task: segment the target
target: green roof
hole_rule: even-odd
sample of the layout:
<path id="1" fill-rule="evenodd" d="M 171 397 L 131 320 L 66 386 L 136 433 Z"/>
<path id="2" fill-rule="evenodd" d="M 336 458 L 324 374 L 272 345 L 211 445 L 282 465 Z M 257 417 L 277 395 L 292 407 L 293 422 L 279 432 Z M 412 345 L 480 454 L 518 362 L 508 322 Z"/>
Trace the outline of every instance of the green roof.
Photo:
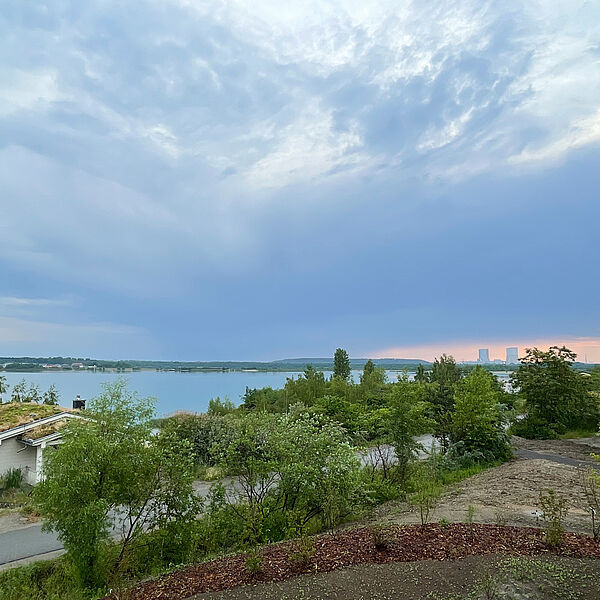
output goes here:
<path id="1" fill-rule="evenodd" d="M 64 412 L 72 412 L 64 407 L 40 404 L 32 402 L 19 403 L 15 402 L 0 404 L 0 432 L 8 430 L 18 426 L 24 425 Z"/>

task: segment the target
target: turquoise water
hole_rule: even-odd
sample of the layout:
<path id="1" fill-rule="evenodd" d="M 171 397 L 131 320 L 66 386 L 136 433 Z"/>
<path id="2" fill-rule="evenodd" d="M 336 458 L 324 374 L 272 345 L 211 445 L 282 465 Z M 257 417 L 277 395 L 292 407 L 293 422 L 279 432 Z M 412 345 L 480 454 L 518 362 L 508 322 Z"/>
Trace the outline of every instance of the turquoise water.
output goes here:
<path id="1" fill-rule="evenodd" d="M 43 393 L 52 383 L 58 389 L 61 406 L 70 407 L 77 394 L 86 399 L 96 396 L 102 391 L 102 383 L 112 381 L 121 376 L 128 380 L 130 389 L 136 391 L 142 396 L 154 396 L 157 401 L 157 413 L 161 416 L 180 410 L 203 412 L 207 410 L 209 400 L 218 396 L 223 400 L 226 396 L 236 405 L 240 403 L 246 387 L 257 388 L 268 386 L 275 388 L 282 387 L 285 383 L 287 377 L 298 377 L 298 372 L 219 372 L 197 373 L 157 372 L 148 371 L 120 374 L 112 373 L 74 372 L 59 372 L 19 373 L 1 373 L 10 385 L 9 395 L 13 385 L 22 379 L 39 385 Z M 352 373 L 355 381 L 359 381 L 359 371 Z M 395 375 L 389 374 L 389 379 L 395 380 Z"/>

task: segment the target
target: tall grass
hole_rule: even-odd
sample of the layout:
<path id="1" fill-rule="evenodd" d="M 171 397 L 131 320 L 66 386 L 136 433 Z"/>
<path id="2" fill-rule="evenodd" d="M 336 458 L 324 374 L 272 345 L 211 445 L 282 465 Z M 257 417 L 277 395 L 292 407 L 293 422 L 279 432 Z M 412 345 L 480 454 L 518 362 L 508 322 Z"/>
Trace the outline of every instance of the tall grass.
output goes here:
<path id="1" fill-rule="evenodd" d="M 16 489 L 20 488 L 22 486 L 24 479 L 23 471 L 19 468 L 10 468 L 0 479 L 1 483 L 2 481 L 2 486 L 5 490 Z"/>

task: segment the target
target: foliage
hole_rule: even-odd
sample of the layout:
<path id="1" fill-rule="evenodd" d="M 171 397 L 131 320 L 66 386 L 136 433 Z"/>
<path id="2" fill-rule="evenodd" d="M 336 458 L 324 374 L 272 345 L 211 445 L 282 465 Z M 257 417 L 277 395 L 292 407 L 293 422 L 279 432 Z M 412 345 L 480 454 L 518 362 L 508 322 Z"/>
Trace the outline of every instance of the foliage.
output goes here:
<path id="1" fill-rule="evenodd" d="M 290 405 L 298 404 L 302 404 L 306 406 L 311 406 L 317 398 L 327 395 L 327 388 L 329 387 L 325 380 L 324 375 L 321 371 L 316 371 L 310 364 L 305 370 L 303 374 L 299 375 L 296 379 L 292 378 L 288 378 L 285 385 L 283 397 L 285 403 L 284 408 L 286 412 Z M 333 391 L 329 391 L 332 395 L 336 395 Z"/>
<path id="2" fill-rule="evenodd" d="M 0 599 L 5 600 L 86 600 L 91 596 L 79 588 L 71 567 L 65 560 L 60 559 L 49 561 L 40 561 L 26 566 L 15 568 L 0 572 Z"/>
<path id="3" fill-rule="evenodd" d="M 59 404 L 59 398 L 58 391 L 53 383 L 43 394 L 43 404 L 55 406 Z"/>
<path id="4" fill-rule="evenodd" d="M 24 476 L 21 468 L 9 468 L 0 478 L 0 483 L 2 484 L 2 488 L 6 490 L 16 489 L 20 488 L 24 480 Z"/>
<path id="5" fill-rule="evenodd" d="M 428 405 L 425 400 L 428 391 L 424 385 L 411 383 L 405 380 L 400 382 L 393 388 L 390 399 L 389 429 L 390 437 L 395 453 L 398 477 L 401 483 L 405 482 L 409 464 L 417 458 L 418 451 L 423 448 L 414 438 L 426 432 L 432 427 L 433 423 L 427 416 Z"/>
<path id="6" fill-rule="evenodd" d="M 473 521 L 475 513 L 475 507 L 472 505 L 468 505 L 466 513 L 466 522 L 469 523 L 473 523 Z"/>
<path id="7" fill-rule="evenodd" d="M 369 359 L 365 364 L 363 369 L 363 373 L 361 377 L 361 382 L 366 378 L 370 376 L 374 373 L 376 368 L 374 363 L 373 361 Z"/>
<path id="8" fill-rule="evenodd" d="M 196 466 L 212 467 L 218 465 L 220 458 L 216 455 L 218 446 L 231 437 L 234 427 L 231 420 L 220 415 L 198 414 L 179 414 L 164 420 L 161 426 L 162 432 L 168 436 L 173 436 L 183 441 L 189 447 Z"/>
<path id="9" fill-rule="evenodd" d="M 301 568 L 305 568 L 310 564 L 311 560 L 314 555 L 316 550 L 314 538 L 307 536 L 303 530 L 302 530 L 294 545 L 294 550 L 290 555 L 290 560 L 295 563 Z"/>
<path id="10" fill-rule="evenodd" d="M 237 484 L 228 486 L 225 491 L 229 509 L 250 526 L 252 535 L 258 540 L 271 540 L 282 539 L 292 526 L 305 528 L 314 519 L 322 525 L 335 523 L 352 509 L 353 498 L 360 484 L 360 467 L 353 447 L 348 443 L 345 430 L 339 425 L 324 418 L 294 409 L 289 415 L 278 416 L 251 414 L 238 420 L 234 436 L 221 448 L 221 459 L 224 470 L 237 474 Z"/>
<path id="11" fill-rule="evenodd" d="M 455 407 L 452 419 L 451 439 L 453 443 L 462 442 L 461 449 L 466 453 L 479 453 L 485 461 L 493 461 L 499 459 L 507 459 L 511 454 L 508 436 L 505 431 L 500 402 L 500 393 L 496 384 L 496 379 L 494 375 L 480 367 L 476 367 L 467 377 L 458 383 L 455 398 Z"/>
<path id="12" fill-rule="evenodd" d="M 553 547 L 559 547 L 562 541 L 564 531 L 563 522 L 568 512 L 567 504 L 565 499 L 560 497 L 553 489 L 549 489 L 546 493 L 540 492 L 539 499 L 539 507 L 542 514 L 542 519 L 546 542 Z"/>
<path id="13" fill-rule="evenodd" d="M 454 395 L 456 386 L 462 377 L 462 371 L 455 361 L 453 357 L 443 354 L 439 359 L 435 359 L 429 379 L 433 385 L 428 387 L 428 400 L 431 406 L 431 415 L 435 423 L 434 434 L 439 440 L 444 450 L 448 447 L 452 429 L 452 423 L 454 408 Z"/>
<path id="14" fill-rule="evenodd" d="M 275 390 L 270 387 L 266 387 L 258 389 L 246 387 L 242 405 L 243 409 L 250 411 L 253 410 L 260 410 L 264 412 L 286 412 L 288 406 L 286 401 L 287 393 L 287 384 L 285 389 L 277 389 Z"/>
<path id="15" fill-rule="evenodd" d="M 320 398 L 316 399 L 313 405 L 314 410 L 323 414 L 332 420 L 339 423 L 350 433 L 354 433 L 358 430 L 361 414 L 361 410 L 359 406 L 337 396 L 326 395 Z"/>
<path id="16" fill-rule="evenodd" d="M 513 428 L 516 434 L 527 437 L 540 438 L 554 438 L 570 429 L 596 429 L 599 419 L 598 396 L 592 392 L 593 379 L 587 378 L 572 368 L 576 354 L 565 347 L 552 346 L 547 352 L 535 348 L 527 349 L 525 357 L 521 359 L 521 365 L 511 378 L 512 384 L 524 400 L 527 416 Z"/>
<path id="17" fill-rule="evenodd" d="M 434 474 L 428 465 L 423 465 L 415 474 L 414 483 L 415 489 L 414 493 L 409 496 L 409 500 L 413 505 L 418 506 L 421 523 L 423 525 L 427 524 L 431 515 L 437 504 L 441 491 L 441 485 L 437 482 Z"/>
<path id="18" fill-rule="evenodd" d="M 349 357 L 347 351 L 341 348 L 337 348 L 334 355 L 334 361 L 333 376 L 346 380 L 350 377 L 351 370 Z"/>
<path id="19" fill-rule="evenodd" d="M 45 480 L 35 488 L 35 497 L 44 519 L 44 529 L 57 531 L 82 585 L 94 589 L 116 576 L 131 547 L 144 531 L 159 528 L 173 528 L 173 523 L 186 523 L 195 517 L 198 508 L 192 490 L 193 466 L 188 447 L 172 436 L 162 435 L 152 440 L 150 421 L 153 415 L 153 402 L 149 399 L 141 399 L 127 391 L 125 381 L 119 380 L 112 385 L 106 384 L 102 395 L 90 401 L 84 419 L 72 420 L 64 429 L 63 443 L 55 452 L 47 453 L 44 468 Z M 103 551 L 109 543 L 114 522 L 122 539 L 118 555 L 103 565 Z"/>
<path id="20" fill-rule="evenodd" d="M 581 472 L 581 481 L 584 492 L 586 504 L 583 508 L 590 514 L 591 526 L 593 537 L 597 542 L 600 538 L 600 474 L 597 468 L 592 467 L 588 467 Z M 596 461 L 600 461 L 600 456 L 596 455 L 592 455 Z"/>
<path id="21" fill-rule="evenodd" d="M 388 530 L 384 527 L 380 525 L 377 525 L 370 528 L 371 533 L 373 540 L 374 545 L 376 549 L 382 551 L 387 549 L 390 543 L 390 535 Z"/>
<path id="22" fill-rule="evenodd" d="M 245 561 L 246 568 L 248 572 L 252 575 L 256 575 L 260 572 L 263 560 L 258 549 L 252 547 L 247 553 Z"/>
<path id="23" fill-rule="evenodd" d="M 32 382 L 27 386 L 25 379 L 22 379 L 14 385 L 11 394 L 10 402 L 17 403 L 38 403 L 42 402 L 47 405 L 58 405 L 58 393 L 53 383 L 43 395 L 41 391 L 40 387 Z M 8 387 L 2 382 L 6 379 L 0 376 L 0 402 L 2 394 L 8 392 Z"/>
<path id="24" fill-rule="evenodd" d="M 207 414 L 213 416 L 223 416 L 235 412 L 236 408 L 232 401 L 227 397 L 222 401 L 219 397 L 209 400 L 209 404 Z"/>
<path id="25" fill-rule="evenodd" d="M 429 375 L 425 370 L 422 364 L 420 363 L 419 362 L 415 375 L 415 381 L 419 383 L 426 383 L 430 381 L 430 379 Z"/>
<path id="26" fill-rule="evenodd" d="M 26 402 L 28 397 L 27 393 L 26 382 L 24 378 L 15 384 L 14 384 L 11 396 L 11 401 L 17 403 Z"/>
<path id="27" fill-rule="evenodd" d="M 2 402 L 2 398 L 3 394 L 7 393 L 9 387 L 6 382 L 6 377 L 0 375 L 0 405 Z"/>

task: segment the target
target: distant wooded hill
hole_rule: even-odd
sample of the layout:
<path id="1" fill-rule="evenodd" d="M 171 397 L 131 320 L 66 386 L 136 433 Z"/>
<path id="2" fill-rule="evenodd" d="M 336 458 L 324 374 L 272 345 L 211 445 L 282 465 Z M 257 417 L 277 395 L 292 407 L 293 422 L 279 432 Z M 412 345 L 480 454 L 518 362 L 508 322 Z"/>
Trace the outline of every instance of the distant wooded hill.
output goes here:
<path id="1" fill-rule="evenodd" d="M 0 369 L 7 371 L 27 371 L 44 369 L 44 365 L 50 365 L 65 369 L 96 367 L 104 369 L 124 369 L 191 370 L 241 370 L 254 369 L 264 371 L 302 371 L 309 365 L 322 370 L 333 370 L 333 358 L 293 358 L 267 362 L 251 361 L 163 361 L 123 360 L 116 361 L 77 357 L 58 357 L 0 357 Z M 377 367 L 389 369 L 399 369 L 423 364 L 426 368 L 431 366 L 431 362 L 419 359 L 372 359 Z M 369 358 L 358 358 L 350 360 L 352 369 L 362 369 Z"/>
<path id="2" fill-rule="evenodd" d="M 50 365 L 57 370 L 73 370 L 95 367 L 99 369 L 120 370 L 129 370 L 152 369 L 163 371 L 234 371 L 247 370 L 270 371 L 303 371 L 309 364 L 318 370 L 333 371 L 333 359 L 325 357 L 290 358 L 267 362 L 251 361 L 179 361 L 105 360 L 76 357 L 58 357 L 0 357 L 0 371 L 13 372 L 28 372 L 45 370 L 44 365 Z M 422 359 L 381 358 L 372 360 L 378 368 L 390 370 L 414 369 L 421 363 L 426 369 L 430 369 L 433 363 Z M 484 368 L 492 371 L 513 370 L 519 365 L 489 364 Z M 355 370 L 363 368 L 368 358 L 352 358 L 350 362 L 351 368 Z M 573 366 L 579 370 L 591 369 L 594 365 L 576 362 Z M 461 365 L 466 371 L 474 368 L 475 364 Z"/>

